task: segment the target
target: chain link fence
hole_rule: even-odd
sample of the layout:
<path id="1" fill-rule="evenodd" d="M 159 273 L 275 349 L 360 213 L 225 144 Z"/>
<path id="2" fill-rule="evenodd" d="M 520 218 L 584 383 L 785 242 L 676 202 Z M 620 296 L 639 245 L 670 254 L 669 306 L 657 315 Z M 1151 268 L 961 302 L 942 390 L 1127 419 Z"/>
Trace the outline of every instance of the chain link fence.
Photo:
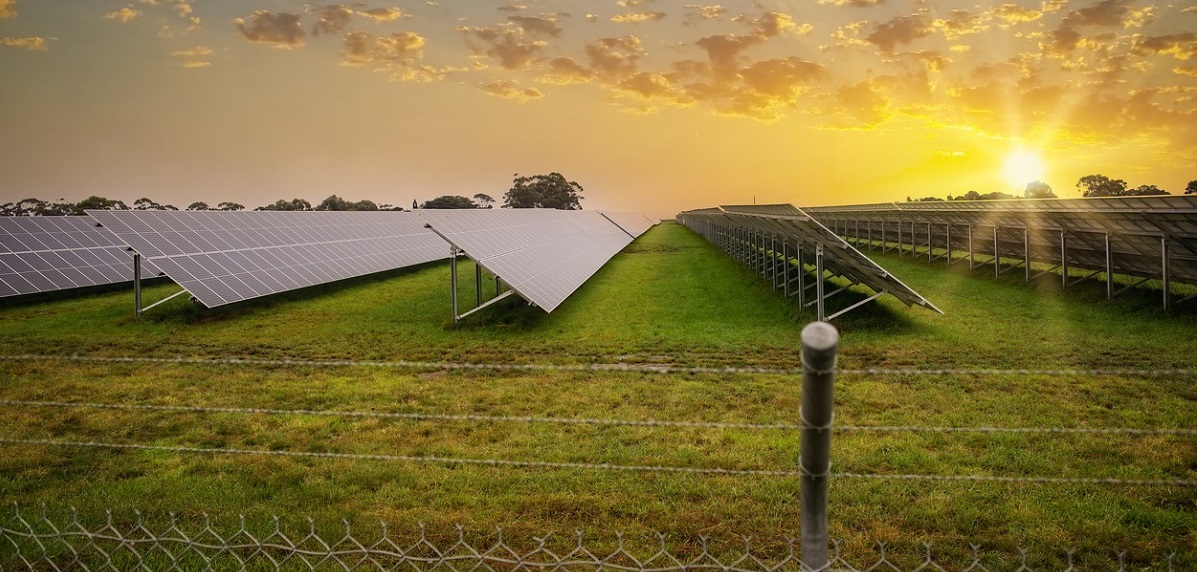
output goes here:
<path id="1" fill-rule="evenodd" d="M 446 535 L 435 535 L 424 529 L 396 535 L 384 524 L 371 531 L 355 530 L 345 521 L 339 531 L 320 529 L 311 521 L 304 527 L 287 527 L 276 517 L 270 522 L 213 523 L 206 515 L 201 519 L 181 519 L 172 514 L 166 522 L 152 522 L 139 514 L 115 515 L 110 511 L 99 522 L 86 522 L 73 510 L 64 515 L 28 514 L 14 505 L 8 515 L 0 519 L 0 570 L 162 571 L 205 570 L 345 570 L 511 571 L 604 570 L 623 572 L 673 572 L 710 570 L 724 572 L 813 572 L 800 560 L 797 540 L 789 539 L 780 547 L 756 547 L 748 536 L 728 546 L 703 537 L 694 542 L 672 542 L 664 534 L 652 539 L 589 539 L 577 531 L 572 538 L 551 536 L 512 541 L 500 528 L 482 538 L 471 538 L 462 527 Z M 907 572 L 960 570 L 964 571 L 1099 570 L 1126 572 L 1133 570 L 1180 571 L 1186 566 L 1174 553 L 1162 554 L 1152 562 L 1128 561 L 1122 551 L 1104 555 L 1080 555 L 1070 552 L 1039 556 L 1022 549 L 1000 550 L 977 545 L 942 553 L 927 544 L 898 553 L 885 543 L 876 543 L 873 556 L 845 557 L 839 542 L 831 542 L 827 570 L 854 572 L 876 571 Z"/>

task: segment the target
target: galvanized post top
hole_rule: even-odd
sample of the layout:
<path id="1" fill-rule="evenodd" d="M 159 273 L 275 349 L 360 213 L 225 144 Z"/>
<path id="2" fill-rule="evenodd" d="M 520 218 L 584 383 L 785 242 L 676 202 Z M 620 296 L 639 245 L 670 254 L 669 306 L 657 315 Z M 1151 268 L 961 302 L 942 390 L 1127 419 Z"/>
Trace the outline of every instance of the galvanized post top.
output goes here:
<path id="1" fill-rule="evenodd" d="M 838 344 L 839 336 L 838 330 L 832 325 L 826 322 L 817 321 L 808 324 L 802 329 L 801 336 L 801 340 L 803 345 L 816 351 L 825 351 L 833 348 Z"/>

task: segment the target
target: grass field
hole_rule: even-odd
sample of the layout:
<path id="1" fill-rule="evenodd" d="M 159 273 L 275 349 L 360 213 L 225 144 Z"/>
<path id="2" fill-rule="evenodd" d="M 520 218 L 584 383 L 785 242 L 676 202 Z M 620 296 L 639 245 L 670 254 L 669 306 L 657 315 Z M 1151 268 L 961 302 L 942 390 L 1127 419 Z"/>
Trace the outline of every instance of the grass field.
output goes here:
<path id="1" fill-rule="evenodd" d="M 207 311 L 178 298 L 135 320 L 128 289 L 0 301 L 0 354 L 109 357 L 417 361 L 511 364 L 616 364 L 798 368 L 799 329 L 813 317 L 685 228 L 667 222 L 638 239 L 551 315 L 509 299 L 455 326 L 449 318 L 447 263 L 432 264 Z M 70 505 L 92 520 L 140 511 L 149 518 L 206 513 L 232 523 L 238 515 L 303 524 L 308 516 L 336 531 L 342 518 L 365 526 L 386 520 L 394 530 L 428 529 L 454 537 L 453 523 L 482 535 L 501 525 L 512 537 L 585 530 L 593 537 L 646 539 L 656 530 L 686 544 L 705 534 L 738 545 L 740 533 L 772 547 L 797 534 L 797 479 L 578 469 L 499 467 L 441 463 L 182 453 L 0 444 L 0 500 L 62 512 Z M 0 400 L 435 414 L 798 424 L 799 378 L 783 373 L 716 374 L 548 370 L 470 370 L 336 365 L 0 360 Z M 555 423 L 406 420 L 305 415 L 157 411 L 0 405 L 0 433 L 12 438 L 179 446 L 674 467 L 797 470 L 798 435 L 786 430 L 627 427 Z M 1051 279 L 1028 284 L 890 255 L 875 255 L 880 263 L 945 311 L 943 316 L 884 297 L 839 319 L 842 368 L 1087 369 L 1197 369 L 1197 319 L 1190 308 L 1165 316 L 1151 291 L 1108 303 L 1099 289 L 1082 287 L 1063 293 Z M 851 554 L 870 554 L 877 539 L 915 560 L 923 540 L 950 555 L 967 553 L 970 542 L 1008 554 L 1027 547 L 1037 563 L 1057 563 L 1066 549 L 1078 549 L 1078 562 L 1108 565 L 1120 550 L 1133 563 L 1146 563 L 1175 550 L 1178 567 L 1197 566 L 1197 487 L 908 481 L 842 478 L 831 481 L 830 530 Z M 836 380 L 837 426 L 1197 428 L 1197 378 L 1143 373 L 1119 375 L 936 374 L 852 374 Z M 1197 480 L 1197 443 L 1193 436 L 836 432 L 833 442 L 833 470 L 846 473 Z M 147 304 L 178 289 L 172 284 L 146 288 Z"/>

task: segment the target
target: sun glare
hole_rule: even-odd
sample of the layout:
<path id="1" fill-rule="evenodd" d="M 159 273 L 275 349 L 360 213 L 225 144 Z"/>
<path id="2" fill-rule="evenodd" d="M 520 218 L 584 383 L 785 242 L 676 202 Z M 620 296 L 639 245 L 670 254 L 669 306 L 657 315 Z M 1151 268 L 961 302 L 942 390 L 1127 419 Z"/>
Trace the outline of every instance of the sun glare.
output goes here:
<path id="1" fill-rule="evenodd" d="M 1025 188 L 1028 183 L 1042 181 L 1045 177 L 1045 165 L 1042 159 L 1036 152 L 1025 149 L 1014 149 L 1005 158 L 1002 172 L 1005 179 L 1009 184 L 1020 190 Z"/>

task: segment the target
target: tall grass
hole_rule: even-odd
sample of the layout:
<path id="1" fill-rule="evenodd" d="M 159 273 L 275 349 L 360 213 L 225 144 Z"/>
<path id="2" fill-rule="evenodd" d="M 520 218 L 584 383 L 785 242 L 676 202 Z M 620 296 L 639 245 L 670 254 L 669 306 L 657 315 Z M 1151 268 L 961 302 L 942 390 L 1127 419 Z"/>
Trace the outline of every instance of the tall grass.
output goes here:
<path id="1" fill-rule="evenodd" d="M 811 315 L 682 227 L 665 223 L 635 241 L 551 315 L 511 298 L 455 325 L 450 317 L 447 264 L 431 264 L 208 311 L 177 299 L 133 319 L 130 292 L 120 290 L 5 301 L 0 309 L 0 353 L 106 356 L 400 360 L 557 364 L 622 363 L 798 368 L 798 332 Z M 454 522 L 476 531 L 502 526 L 512 535 L 588 530 L 601 537 L 619 530 L 640 539 L 657 530 L 689 543 L 704 535 L 750 534 L 766 545 L 797 534 L 797 480 L 790 478 L 186 453 L 0 444 L 0 499 L 28 506 L 47 501 L 55 511 L 73 505 L 86 517 L 128 513 L 269 517 L 301 524 L 308 515 L 335 528 L 340 520 L 415 528 L 420 522 L 451 536 Z M 798 379 L 784 374 L 662 374 L 643 372 L 453 370 L 335 366 L 0 360 L 0 399 L 9 400 L 472 415 L 797 424 Z M 410 420 L 321 416 L 2 406 L 0 431 L 9 438 L 572 463 L 796 470 L 798 434 L 784 430 L 665 428 L 543 423 Z M 890 255 L 878 261 L 945 311 L 940 315 L 884 297 L 836 321 L 842 332 L 841 367 L 1006 369 L 1197 368 L 1194 321 L 1044 285 L 1034 287 Z M 1191 487 L 844 479 L 831 484 L 831 528 L 849 552 L 867 552 L 879 538 L 912 555 L 922 540 L 961 554 L 974 542 L 1012 553 L 1020 545 L 1049 560 L 1074 547 L 1098 563 L 1125 549 L 1135 563 L 1178 549 L 1180 565 L 1196 564 L 1197 490 Z M 836 386 L 836 424 L 989 427 L 1197 427 L 1197 388 L 1192 377 L 1137 375 L 1043 375 L 973 373 L 956 375 L 843 375 Z M 894 433 L 844 432 L 833 438 L 833 470 L 852 473 L 1158 479 L 1197 479 L 1197 442 L 1186 436 Z M 171 294 L 175 286 L 161 283 L 146 289 L 147 301 Z"/>

